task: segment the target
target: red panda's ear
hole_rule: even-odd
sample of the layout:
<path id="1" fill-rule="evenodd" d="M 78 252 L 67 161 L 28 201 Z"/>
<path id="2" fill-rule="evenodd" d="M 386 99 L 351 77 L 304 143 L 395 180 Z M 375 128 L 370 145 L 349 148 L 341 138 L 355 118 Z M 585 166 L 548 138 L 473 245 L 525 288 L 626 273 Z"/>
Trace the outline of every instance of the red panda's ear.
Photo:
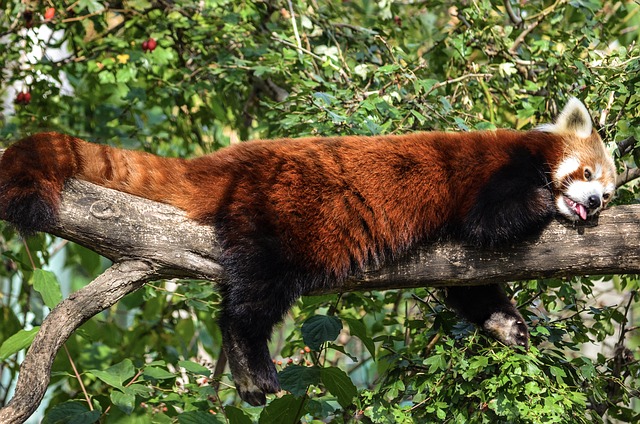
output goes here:
<path id="1" fill-rule="evenodd" d="M 581 101 L 574 97 L 572 97 L 559 115 L 554 124 L 543 124 L 536 129 L 547 132 L 560 133 L 570 133 L 582 138 L 587 138 L 591 135 L 593 128 L 592 119 L 587 109 Z"/>

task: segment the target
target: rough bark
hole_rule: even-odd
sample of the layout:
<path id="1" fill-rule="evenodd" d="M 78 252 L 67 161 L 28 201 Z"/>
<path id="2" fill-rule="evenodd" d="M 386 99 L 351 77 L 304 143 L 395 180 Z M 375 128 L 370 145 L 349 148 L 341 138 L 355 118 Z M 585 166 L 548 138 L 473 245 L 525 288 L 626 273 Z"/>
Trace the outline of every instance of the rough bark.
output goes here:
<path id="1" fill-rule="evenodd" d="M 343 291 L 349 291 L 490 283 L 546 277 L 567 277 L 575 275 L 596 275 L 640 272 L 640 205 L 627 205 L 610 208 L 602 213 L 597 222 L 575 225 L 560 219 L 551 223 L 540 236 L 512 246 L 491 250 L 462 245 L 454 242 L 440 242 L 422 246 L 404 257 L 379 269 L 371 268 L 352 278 L 344 284 Z M 59 224 L 51 233 L 83 245 L 117 263 L 128 260 L 145 260 L 166 278 L 198 278 L 215 280 L 224 274 L 217 260 L 221 252 L 213 228 L 190 221 L 182 211 L 171 206 L 151 201 L 101 187 L 83 181 L 71 180 L 63 192 Z"/>
<path id="2" fill-rule="evenodd" d="M 114 261 L 114 265 L 90 284 L 67 298 L 46 318 L 22 365 L 15 394 L 7 406 L 0 410 L 0 423 L 22 423 L 35 411 L 45 393 L 52 364 L 57 352 L 74 330 L 91 317 L 114 304 L 127 294 L 141 287 L 148 281 L 160 278 L 197 278 L 214 280 L 222 276 L 223 270 L 217 262 L 220 252 L 213 229 L 188 220 L 183 212 L 170 206 L 153 202 L 83 182 L 73 180 L 64 189 L 59 224 L 51 233 L 83 245 Z M 482 250 L 449 242 L 441 242 L 421 247 L 405 257 L 378 269 L 369 269 L 349 280 L 342 289 L 346 291 L 489 283 L 546 277 L 632 273 L 640 273 L 640 205 L 614 207 L 602 213 L 598 225 L 576 226 L 560 221 L 554 222 L 537 238 L 499 250 Z"/>

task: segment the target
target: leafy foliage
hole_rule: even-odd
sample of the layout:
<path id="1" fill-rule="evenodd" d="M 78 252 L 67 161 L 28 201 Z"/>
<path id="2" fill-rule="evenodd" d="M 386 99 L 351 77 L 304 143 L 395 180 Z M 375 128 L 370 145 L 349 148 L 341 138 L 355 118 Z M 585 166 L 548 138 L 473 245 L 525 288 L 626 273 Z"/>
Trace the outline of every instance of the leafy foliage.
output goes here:
<path id="1" fill-rule="evenodd" d="M 617 204 L 639 203 L 638 167 L 640 163 L 640 31 L 640 7 L 636 3 L 591 1 L 463 2 L 454 7 L 445 2 L 311 1 L 178 0 L 174 1 L 136 0 L 109 2 L 99 0 L 28 2 L 8 0 L 0 8 L 0 33 L 2 41 L 0 93 L 5 101 L 0 131 L 3 145 L 33 131 L 52 130 L 71 133 L 86 139 L 173 156 L 187 156 L 209 152 L 239 140 L 285 136 L 400 133 L 434 129 L 457 130 L 530 127 L 549 120 L 571 95 L 586 100 L 598 129 L 615 152 L 617 163 L 629 182 L 618 189 Z M 602 422 L 613 420 L 636 423 L 640 418 L 637 321 L 639 276 L 629 275 L 600 279 L 579 277 L 566 281 L 550 279 L 517 283 L 510 286 L 532 329 L 532 349 L 528 352 L 502 347 L 454 317 L 429 290 L 377 292 L 303 298 L 271 342 L 282 385 L 291 393 L 272 400 L 263 410 L 240 404 L 227 375 L 213 369 L 220 354 L 220 334 L 214 319 L 219 299 L 211 283 L 190 281 L 151 284 L 88 322 L 70 338 L 54 364 L 53 389 L 44 422 L 264 423 L 303 422 Z M 41 234 L 24 242 L 5 224 L 0 222 L 0 405 L 5 404 L 17 374 L 20 355 L 49 309 L 65 295 L 87 283 L 108 265 L 90 251 Z"/>

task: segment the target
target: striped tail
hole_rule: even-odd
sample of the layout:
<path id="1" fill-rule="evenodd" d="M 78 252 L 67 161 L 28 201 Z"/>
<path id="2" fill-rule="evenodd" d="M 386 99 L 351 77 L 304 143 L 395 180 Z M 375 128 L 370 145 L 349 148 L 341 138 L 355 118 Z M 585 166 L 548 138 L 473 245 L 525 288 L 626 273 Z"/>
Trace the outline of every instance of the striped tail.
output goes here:
<path id="1" fill-rule="evenodd" d="M 173 198 L 180 190 L 169 180 L 178 173 L 184 173 L 186 168 L 184 160 L 158 157 L 144 152 L 129 151 L 91 143 L 69 136 L 52 132 L 37 134 L 23 139 L 9 147 L 4 153 L 0 162 L 0 217 L 12 223 L 24 235 L 49 229 L 56 224 L 61 192 L 67 180 L 74 177 L 103 186 L 153 200 L 171 204 Z"/>

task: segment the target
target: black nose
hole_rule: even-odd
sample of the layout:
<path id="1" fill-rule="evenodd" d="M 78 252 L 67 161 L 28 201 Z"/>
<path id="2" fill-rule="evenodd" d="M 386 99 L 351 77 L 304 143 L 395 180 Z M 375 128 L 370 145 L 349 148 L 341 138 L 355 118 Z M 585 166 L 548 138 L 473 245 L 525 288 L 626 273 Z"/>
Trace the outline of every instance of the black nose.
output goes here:
<path id="1" fill-rule="evenodd" d="M 601 201 L 599 196 L 595 195 L 591 195 L 588 199 L 588 203 L 587 205 L 589 209 L 593 209 L 597 208 L 601 205 Z"/>

